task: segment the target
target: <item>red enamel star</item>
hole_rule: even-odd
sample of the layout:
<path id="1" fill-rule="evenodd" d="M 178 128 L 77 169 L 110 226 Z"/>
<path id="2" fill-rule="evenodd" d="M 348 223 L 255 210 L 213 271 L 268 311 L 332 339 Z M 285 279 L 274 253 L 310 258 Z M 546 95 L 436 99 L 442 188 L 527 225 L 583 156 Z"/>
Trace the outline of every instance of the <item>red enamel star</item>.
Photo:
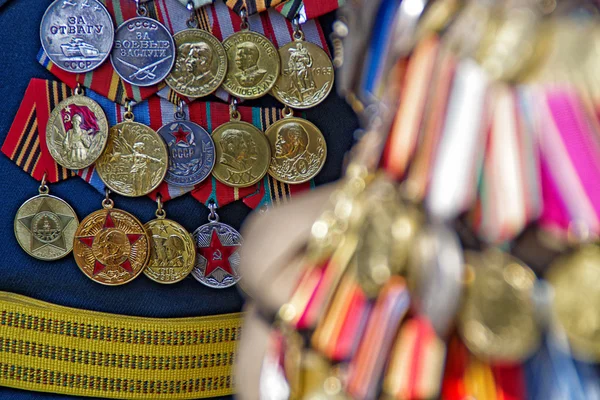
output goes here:
<path id="1" fill-rule="evenodd" d="M 231 246 L 227 246 L 223 245 L 215 229 L 213 228 L 210 245 L 207 247 L 201 247 L 198 251 L 207 261 L 204 276 L 206 277 L 212 274 L 215 270 L 219 268 L 228 273 L 235 276 L 228 258 L 237 250 L 238 246 L 235 245 Z"/>
<path id="2" fill-rule="evenodd" d="M 175 137 L 176 141 L 175 145 L 181 142 L 188 144 L 189 144 L 188 138 L 190 134 L 190 132 L 184 131 L 181 125 L 179 125 L 178 131 L 174 132 L 170 134 Z"/>
<path id="3" fill-rule="evenodd" d="M 83 237 L 78 237 L 78 240 L 85 245 L 90 248 L 92 248 L 95 239 L 97 235 L 93 236 Z M 115 228 L 115 225 L 109 211 L 107 214 L 102 230 L 106 229 Z M 96 275 L 104 270 L 107 266 L 103 264 L 97 259 L 96 260 L 94 268 L 93 275 Z M 139 240 L 142 236 L 142 234 L 125 234 L 130 244 L 132 245 Z M 120 264 L 120 267 L 124 269 L 130 273 L 134 272 L 128 257 L 125 261 Z"/>

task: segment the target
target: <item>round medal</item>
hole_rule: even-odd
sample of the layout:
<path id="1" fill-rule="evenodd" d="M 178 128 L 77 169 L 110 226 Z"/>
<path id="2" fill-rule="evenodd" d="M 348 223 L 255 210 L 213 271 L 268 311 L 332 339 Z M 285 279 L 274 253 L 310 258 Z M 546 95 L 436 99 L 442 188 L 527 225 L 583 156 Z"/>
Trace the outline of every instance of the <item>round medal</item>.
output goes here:
<path id="1" fill-rule="evenodd" d="M 103 152 L 108 138 L 108 121 L 100 105 L 91 99 L 82 95 L 74 95 L 61 102 L 55 107 L 50 116 L 46 128 L 46 141 L 49 152 L 57 163 L 66 168 L 76 170 L 86 168 L 95 162 Z"/>
<path id="2" fill-rule="evenodd" d="M 471 252 L 465 253 L 470 279 L 465 298 L 458 322 L 458 329 L 464 342 L 472 353 L 484 359 L 499 362 L 518 362 L 527 358 L 540 344 L 540 333 L 534 314 L 533 291 L 536 278 L 534 272 L 512 256 L 496 250 L 491 250 L 482 254 Z"/>
<path id="3" fill-rule="evenodd" d="M 144 226 L 150 238 L 151 255 L 147 266 L 144 270 L 144 274 L 153 281 L 164 284 L 170 284 L 178 282 L 182 280 L 189 275 L 195 265 L 195 248 L 194 241 L 188 232 L 179 224 L 174 221 L 163 218 L 159 218 L 146 223 Z"/>
<path id="4" fill-rule="evenodd" d="M 129 120 L 115 125 L 110 129 L 106 149 L 96 163 L 96 171 L 108 188 L 117 193 L 125 196 L 134 197 L 146 195 L 158 187 L 164 178 L 168 168 L 168 154 L 166 146 L 160 136 L 148 126 Z"/>
<path id="5" fill-rule="evenodd" d="M 269 143 L 265 136 L 259 129 L 248 123 L 239 121 L 232 121 L 222 125 L 215 129 L 212 135 L 216 149 L 216 163 L 212 173 L 215 178 L 226 185 L 234 187 L 246 187 L 256 184 L 266 175 L 269 165 L 271 154 Z"/>
<path id="6" fill-rule="evenodd" d="M 206 130 L 199 125 L 190 121 L 182 120 L 177 120 L 169 124 L 165 125 L 158 130 L 158 134 L 163 138 L 167 145 L 169 156 L 169 166 L 164 180 L 171 185 L 186 187 L 193 186 L 205 180 L 211 173 L 215 163 L 215 148 L 213 140 Z"/>
<path id="7" fill-rule="evenodd" d="M 255 32 L 245 30 L 232 34 L 222 43 L 227 54 L 228 64 L 228 70 L 222 87 L 233 96 L 243 99 L 256 99 L 268 93 L 274 85 L 280 72 L 280 60 L 276 47 L 264 36 Z"/>
<path id="8" fill-rule="evenodd" d="M 265 134 L 270 144 L 271 154 L 271 162 L 269 168 L 269 174 L 279 181 L 290 184 L 297 184 L 309 181 L 319 173 L 325 164 L 327 152 L 326 142 L 321 132 L 315 125 L 304 119 L 293 117 L 286 117 L 270 125 Z"/>
<path id="9" fill-rule="evenodd" d="M 220 86 L 224 79 L 227 71 L 227 56 L 225 50 L 217 38 L 208 32 L 200 29 L 189 29 L 178 32 L 173 36 L 177 47 L 177 55 L 174 68 L 166 79 L 166 83 L 177 93 L 193 98 L 203 97 L 212 93 Z"/>
<path id="10" fill-rule="evenodd" d="M 219 289 L 227 288 L 236 284 L 240 279 L 239 270 L 240 258 L 238 250 L 242 244 L 243 240 L 239 232 L 228 225 L 214 221 L 199 227 L 193 234 L 197 251 L 196 264 L 192 272 L 193 277 L 200 282 L 209 287 Z"/>
<path id="11" fill-rule="evenodd" d="M 46 194 L 41 194 L 28 200 L 18 209 L 14 222 L 14 229 L 16 238 L 20 246 L 30 255 L 38 259 L 48 261 L 60 259 L 70 253 L 73 248 L 73 240 L 78 223 L 78 218 L 70 205 L 60 198 Z"/>
<path id="12" fill-rule="evenodd" d="M 317 45 L 301 39 L 297 39 L 279 48 L 279 55 L 281 59 L 281 72 L 271 92 L 274 97 L 287 106 L 298 109 L 306 109 L 316 106 L 326 98 L 332 90 L 334 81 L 334 71 L 332 63 L 326 52 Z"/>
<path id="13" fill-rule="evenodd" d="M 598 289 L 600 282 L 600 248 L 594 244 L 588 244 L 577 250 L 572 254 L 560 258 L 552 264 L 545 277 L 554 289 L 552 308 L 556 320 L 564 331 L 568 339 L 570 350 L 576 358 L 589 362 L 597 362 L 600 358 L 600 323 L 597 317 L 597 306 L 600 302 L 600 295 Z"/>
<path id="14" fill-rule="evenodd" d="M 101 65 L 109 55 L 113 45 L 114 33 L 112 18 L 102 3 L 97 0 L 55 0 L 48 8 L 42 18 L 40 29 L 40 34 L 42 46 L 49 59 L 57 66 L 66 71 L 74 73 L 83 73 L 91 71 Z"/>
<path id="15" fill-rule="evenodd" d="M 144 226 L 132 215 L 122 210 L 112 208 L 112 201 L 108 206 L 87 216 L 80 224 L 75 234 L 74 247 L 74 255 L 76 263 L 86 276 L 99 283 L 112 286 L 121 285 L 129 282 L 138 276 L 146 265 L 150 255 L 150 245 Z"/>
<path id="16" fill-rule="evenodd" d="M 114 46 L 111 55 L 111 61 L 116 72 L 124 81 L 137 86 L 151 86 L 159 83 L 167 77 L 175 63 L 175 47 L 173 39 L 168 29 L 158 21 L 150 18 L 138 16 L 122 23 L 116 30 Z"/>

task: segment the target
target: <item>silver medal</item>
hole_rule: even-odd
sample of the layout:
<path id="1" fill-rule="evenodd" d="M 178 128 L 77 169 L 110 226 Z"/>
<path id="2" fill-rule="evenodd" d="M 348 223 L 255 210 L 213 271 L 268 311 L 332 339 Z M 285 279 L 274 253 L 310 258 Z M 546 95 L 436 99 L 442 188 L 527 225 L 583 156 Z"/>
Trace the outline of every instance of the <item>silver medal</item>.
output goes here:
<path id="1" fill-rule="evenodd" d="M 193 122 L 184 119 L 184 115 L 182 111 L 176 112 L 176 120 L 161 127 L 158 132 L 167 144 L 169 155 L 169 167 L 165 179 L 166 182 L 174 186 L 187 187 L 193 186 L 200 183 L 210 176 L 215 163 L 215 145 L 209 133 L 199 125 Z"/>
<path id="2" fill-rule="evenodd" d="M 84 73 L 95 69 L 105 61 L 109 54 L 113 45 L 114 33 L 114 26 L 110 15 L 104 5 L 97 0 L 55 0 L 48 8 L 42 18 L 40 29 L 40 36 L 43 49 L 51 61 L 63 70 L 74 73 Z"/>
<path id="3" fill-rule="evenodd" d="M 243 242 L 241 234 L 231 226 L 218 222 L 218 216 L 215 211 L 217 206 L 210 204 L 208 208 L 212 211 L 209 217 L 209 223 L 201 226 L 193 233 L 197 253 L 196 264 L 191 274 L 196 280 L 209 287 L 217 289 L 222 289 L 230 287 L 236 284 L 241 278 L 239 272 L 240 260 L 239 249 Z"/>
<path id="4" fill-rule="evenodd" d="M 139 16 L 126 21 L 116 29 L 114 46 L 111 55 L 111 61 L 116 72 L 124 81 L 137 86 L 151 86 L 159 83 L 168 76 L 175 62 L 175 49 L 173 37 L 166 27 L 156 20 L 147 17 Z"/>

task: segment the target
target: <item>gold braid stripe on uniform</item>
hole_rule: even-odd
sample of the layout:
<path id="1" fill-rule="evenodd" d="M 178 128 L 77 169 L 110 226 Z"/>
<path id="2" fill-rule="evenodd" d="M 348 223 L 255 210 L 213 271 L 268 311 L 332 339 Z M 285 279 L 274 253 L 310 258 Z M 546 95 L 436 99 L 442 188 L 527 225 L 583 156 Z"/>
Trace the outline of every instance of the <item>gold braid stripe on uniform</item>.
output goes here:
<path id="1" fill-rule="evenodd" d="M 140 399 L 194 399 L 233 394 L 232 368 L 236 344 L 240 337 L 242 315 L 238 313 L 194 318 L 162 319 L 133 317 L 88 311 L 59 306 L 6 292 L 0 292 L 0 385 L 26 390 L 107 398 Z"/>

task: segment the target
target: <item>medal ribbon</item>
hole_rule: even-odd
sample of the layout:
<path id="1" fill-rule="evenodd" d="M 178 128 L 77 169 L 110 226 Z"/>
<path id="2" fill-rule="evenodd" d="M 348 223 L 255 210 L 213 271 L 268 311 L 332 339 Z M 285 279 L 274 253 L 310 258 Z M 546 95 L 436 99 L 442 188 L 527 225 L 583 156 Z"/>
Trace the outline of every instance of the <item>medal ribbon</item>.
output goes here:
<path id="1" fill-rule="evenodd" d="M 53 183 L 75 175 L 74 172 L 58 166 L 48 151 L 46 144 L 46 126 L 50 112 L 54 106 L 72 94 L 68 86 L 60 83 L 38 79 L 32 79 L 27 89 L 23 100 L 1 150 L 7 156 L 37 180 L 41 180 L 45 172 L 49 183 Z M 149 195 L 153 200 L 160 192 L 163 202 L 188 193 L 204 204 L 213 201 L 220 207 L 237 200 L 242 200 L 248 207 L 255 208 L 272 203 L 284 203 L 291 197 L 314 186 L 312 182 L 296 185 L 289 185 L 277 181 L 267 175 L 260 183 L 247 188 L 234 188 L 226 186 L 211 177 L 194 187 L 182 188 L 162 183 L 156 191 Z M 148 100 L 140 103 L 133 109 L 137 121 L 157 130 L 162 126 L 173 121 L 176 108 L 172 103 L 155 96 Z M 189 119 L 210 131 L 230 120 L 228 105 L 214 102 L 194 102 L 188 108 Z M 253 124 L 262 131 L 279 118 L 280 110 L 275 108 L 264 109 L 252 107 L 239 107 L 242 120 Z M 106 115 L 110 126 L 123 121 L 126 109 L 88 89 L 86 96 L 99 103 Z M 104 193 L 104 185 L 92 166 L 75 173 L 96 188 L 100 193 Z"/>
<path id="2" fill-rule="evenodd" d="M 307 21 L 321 16 L 330 12 L 334 11 L 345 4 L 346 0 L 288 0 L 275 8 L 288 19 L 292 19 L 299 15 L 301 20 Z"/>
<path id="3" fill-rule="evenodd" d="M 158 92 L 160 96 L 176 104 L 183 100 L 189 103 L 190 99 L 182 98 L 163 83 L 149 87 L 140 87 L 128 84 L 119 78 L 109 59 L 95 70 L 85 74 L 76 74 L 64 71 L 52 63 L 42 49 L 38 54 L 38 61 L 59 79 L 72 88 L 76 87 L 78 83 L 117 103 L 124 105 L 128 98 L 139 103 Z M 240 17 L 226 6 L 222 1 L 200 9 L 196 11 L 200 29 L 208 30 L 221 41 L 240 30 Z M 269 9 L 267 12 L 249 17 L 249 22 L 252 30 L 265 35 L 277 48 L 293 41 L 293 28 L 291 22 L 273 9 Z M 149 12 L 148 16 L 157 20 L 166 26 L 172 34 L 188 28 L 186 22 L 189 17 L 189 11 L 176 0 L 156 0 L 147 4 Z M 130 0 L 103 0 L 117 27 L 124 21 L 137 16 L 135 3 Z M 326 40 L 319 22 L 313 19 L 302 25 L 306 40 L 316 44 L 325 49 L 329 53 Z M 223 89 L 219 89 L 215 94 L 222 99 L 228 101 L 230 97 Z"/>
<path id="4" fill-rule="evenodd" d="M 236 346 L 241 334 L 242 315 L 237 313 L 203 317 L 168 319 L 131 317 L 76 309 L 55 305 L 12 293 L 0 292 L 0 385 L 24 390 L 104 398 L 135 399 L 161 398 L 168 399 L 192 399 L 231 395 L 233 391 L 232 371 Z"/>

